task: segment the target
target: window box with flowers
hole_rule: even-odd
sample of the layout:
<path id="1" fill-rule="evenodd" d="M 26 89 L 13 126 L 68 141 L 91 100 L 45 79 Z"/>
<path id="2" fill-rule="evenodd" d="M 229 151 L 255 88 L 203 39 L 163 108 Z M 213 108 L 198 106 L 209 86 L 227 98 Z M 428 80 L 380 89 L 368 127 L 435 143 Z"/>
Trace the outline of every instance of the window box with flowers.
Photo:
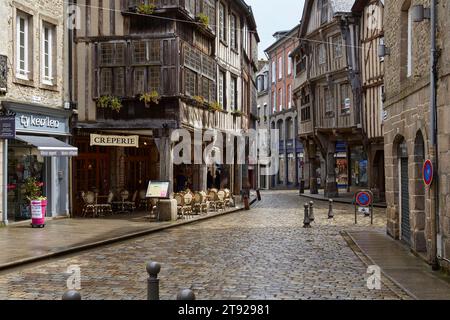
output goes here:
<path id="1" fill-rule="evenodd" d="M 30 202 L 30 208 L 32 220 L 32 224 L 31 224 L 33 228 L 41 228 L 45 227 L 45 219 L 47 207 L 47 198 L 43 194 L 42 189 L 45 183 L 37 181 L 35 177 L 31 177 L 26 180 L 25 185 L 25 192 L 27 200 Z"/>

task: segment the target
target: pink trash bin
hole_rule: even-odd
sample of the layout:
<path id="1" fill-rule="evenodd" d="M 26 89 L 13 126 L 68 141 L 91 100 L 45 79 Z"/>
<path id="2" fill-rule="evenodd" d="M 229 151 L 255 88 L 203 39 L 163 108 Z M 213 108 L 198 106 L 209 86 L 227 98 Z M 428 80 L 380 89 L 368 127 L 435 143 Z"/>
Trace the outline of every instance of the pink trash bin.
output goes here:
<path id="1" fill-rule="evenodd" d="M 41 228 L 45 227 L 45 219 L 47 203 L 47 200 L 32 200 L 30 204 L 31 213 L 32 219 L 32 227 L 35 228 Z"/>

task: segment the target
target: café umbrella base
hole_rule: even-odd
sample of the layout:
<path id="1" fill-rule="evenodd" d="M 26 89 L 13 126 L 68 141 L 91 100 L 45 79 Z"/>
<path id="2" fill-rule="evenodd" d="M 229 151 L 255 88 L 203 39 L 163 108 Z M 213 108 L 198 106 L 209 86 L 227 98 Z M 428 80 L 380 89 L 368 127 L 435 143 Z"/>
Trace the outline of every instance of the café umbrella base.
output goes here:
<path id="1" fill-rule="evenodd" d="M 47 200 L 32 200 L 30 204 L 31 215 L 32 217 L 32 222 L 31 224 L 32 228 L 44 228 L 45 226 L 45 220 L 47 205 Z"/>

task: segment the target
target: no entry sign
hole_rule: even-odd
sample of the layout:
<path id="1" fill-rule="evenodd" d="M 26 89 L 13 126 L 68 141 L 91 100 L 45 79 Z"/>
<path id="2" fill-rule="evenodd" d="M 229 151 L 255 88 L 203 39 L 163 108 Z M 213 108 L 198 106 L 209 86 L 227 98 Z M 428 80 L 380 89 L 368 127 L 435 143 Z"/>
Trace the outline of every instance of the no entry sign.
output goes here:
<path id="1" fill-rule="evenodd" d="M 372 197 L 368 192 L 362 191 L 364 192 L 359 192 L 356 196 L 356 200 L 357 204 L 361 207 L 369 207 L 372 203 Z"/>
<path id="2" fill-rule="evenodd" d="M 423 169 L 423 176 L 424 182 L 426 186 L 431 186 L 431 185 L 433 181 L 434 172 L 433 165 L 431 161 L 432 160 L 428 160 L 426 161 L 425 161 Z"/>

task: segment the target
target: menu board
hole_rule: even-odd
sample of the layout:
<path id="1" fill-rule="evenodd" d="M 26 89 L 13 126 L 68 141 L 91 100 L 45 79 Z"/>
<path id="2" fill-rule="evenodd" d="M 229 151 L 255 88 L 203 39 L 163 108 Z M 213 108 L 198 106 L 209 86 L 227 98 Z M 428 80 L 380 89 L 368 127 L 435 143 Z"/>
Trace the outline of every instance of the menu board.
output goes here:
<path id="1" fill-rule="evenodd" d="M 169 190 L 170 182 L 154 181 L 150 181 L 149 184 L 146 196 L 148 198 L 169 198 Z"/>

